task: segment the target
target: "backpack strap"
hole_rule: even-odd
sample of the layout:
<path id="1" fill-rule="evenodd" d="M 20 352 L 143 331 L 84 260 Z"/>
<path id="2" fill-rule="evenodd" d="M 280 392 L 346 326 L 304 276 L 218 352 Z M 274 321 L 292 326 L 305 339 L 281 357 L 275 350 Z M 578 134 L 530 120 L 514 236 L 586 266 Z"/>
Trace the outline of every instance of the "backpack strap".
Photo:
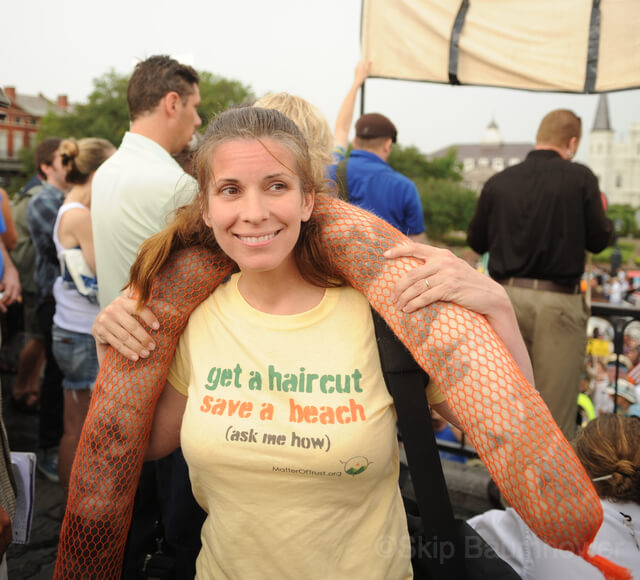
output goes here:
<path id="1" fill-rule="evenodd" d="M 347 163 L 348 159 L 346 158 L 338 163 L 336 167 L 336 180 L 338 188 L 338 195 L 339 199 L 349 202 L 349 194 L 347 182 Z"/>
<path id="2" fill-rule="evenodd" d="M 425 391 L 429 377 L 419 366 L 405 347 L 396 337 L 379 314 L 372 310 L 375 330 L 382 369 L 387 387 L 393 398 L 398 420 L 398 424 L 407 457 L 423 528 L 422 540 L 426 543 L 414 547 L 414 559 L 419 558 L 425 565 L 432 579 L 465 579 L 464 550 L 459 544 L 452 508 L 436 444 Z"/>
<path id="3" fill-rule="evenodd" d="M 42 184 L 38 184 L 26 189 L 20 190 L 17 195 L 17 198 L 21 200 L 25 198 L 29 199 L 39 193 L 43 188 Z"/>

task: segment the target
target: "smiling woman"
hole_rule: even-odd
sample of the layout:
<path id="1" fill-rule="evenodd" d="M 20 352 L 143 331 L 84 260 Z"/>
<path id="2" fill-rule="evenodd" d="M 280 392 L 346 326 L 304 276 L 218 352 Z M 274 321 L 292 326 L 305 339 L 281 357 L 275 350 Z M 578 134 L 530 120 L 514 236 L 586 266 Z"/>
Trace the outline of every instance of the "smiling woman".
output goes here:
<path id="1" fill-rule="evenodd" d="M 289 275 L 299 276 L 292 251 L 299 237 L 301 224 L 309 220 L 313 206 L 314 194 L 312 190 L 302 191 L 301 181 L 292 168 L 296 165 L 292 154 L 282 145 L 272 139 L 266 139 L 259 141 L 242 140 L 225 142 L 217 147 L 211 166 L 213 179 L 206 197 L 207 206 L 203 217 L 206 224 L 211 227 L 215 237 L 221 248 L 239 267 L 243 273 L 241 289 L 247 285 L 247 281 L 257 275 L 262 278 L 269 272 L 269 276 L 280 282 L 285 281 Z"/>
<path id="2" fill-rule="evenodd" d="M 285 253 L 280 256 L 284 266 L 294 264 L 288 273 L 305 281 L 308 287 L 337 287 L 344 281 L 329 258 L 312 211 L 316 195 L 329 193 L 329 184 L 319 178 L 323 173 L 322 166 L 316 167 L 317 162 L 312 162 L 306 142 L 296 125 L 285 116 L 273 110 L 253 107 L 227 111 L 222 114 L 209 126 L 194 162 L 199 186 L 199 194 L 194 202 L 179 209 L 174 220 L 166 229 L 145 242 L 132 269 L 132 282 L 138 289 L 141 303 L 149 299 L 152 283 L 171 250 L 192 245 L 202 245 L 226 255 L 242 269 L 242 262 L 248 259 L 246 276 L 256 269 L 274 274 L 267 258 L 277 249 Z"/>
<path id="3" fill-rule="evenodd" d="M 170 227 L 144 243 L 132 271 L 132 281 L 144 302 L 168 252 L 192 244 L 206 245 L 233 262 L 237 271 L 194 310 L 181 338 L 154 413 L 147 459 L 161 457 L 182 444 L 195 498 L 209 515 L 202 529 L 203 546 L 196 564 L 197 577 L 332 578 L 357 574 L 371 578 L 409 579 L 412 575 L 407 527 L 398 485 L 398 452 L 393 404 L 383 380 L 369 303 L 363 294 L 344 284 L 320 239 L 314 211 L 315 202 L 327 194 L 321 165 L 315 167 L 302 134 L 294 123 L 276 110 L 248 107 L 224 112 L 211 124 L 195 159 L 200 192 L 195 202 L 181 209 Z M 403 548 L 383 554 L 373 548 L 385 537 Z M 434 385 L 427 390 L 434 405 L 447 406 L 442 395 Z M 296 466 L 313 477 L 273 469 L 274 464 Z M 342 548 L 340 558 L 327 558 L 337 541 Z M 353 458 L 363 458 L 368 468 L 353 467 Z M 257 524 L 268 527 L 268 533 L 250 532 Z M 343 472 L 352 475 L 356 482 L 334 476 Z M 303 511 L 305 517 L 292 519 L 290 514 Z M 287 540 L 296 536 L 295 547 Z"/>

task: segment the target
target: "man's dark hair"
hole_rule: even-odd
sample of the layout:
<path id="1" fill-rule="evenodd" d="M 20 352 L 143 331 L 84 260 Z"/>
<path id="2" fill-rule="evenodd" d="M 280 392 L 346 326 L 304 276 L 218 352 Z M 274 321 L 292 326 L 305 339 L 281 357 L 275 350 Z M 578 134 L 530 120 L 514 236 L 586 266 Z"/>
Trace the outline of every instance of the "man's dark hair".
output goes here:
<path id="1" fill-rule="evenodd" d="M 56 137 L 51 137 L 43 140 L 36 146 L 34 154 L 34 160 L 36 171 L 41 178 L 46 179 L 46 176 L 41 171 L 40 167 L 42 164 L 50 166 L 52 165 L 55 153 L 58 149 L 62 140 Z"/>
<path id="2" fill-rule="evenodd" d="M 184 103 L 194 91 L 193 85 L 199 83 L 199 77 L 197 71 L 191 67 L 183 64 L 165 55 L 156 55 L 138 63 L 135 68 L 128 85 L 127 96 L 131 122 L 144 114 L 153 111 L 164 96 L 170 92 L 176 92 Z"/>

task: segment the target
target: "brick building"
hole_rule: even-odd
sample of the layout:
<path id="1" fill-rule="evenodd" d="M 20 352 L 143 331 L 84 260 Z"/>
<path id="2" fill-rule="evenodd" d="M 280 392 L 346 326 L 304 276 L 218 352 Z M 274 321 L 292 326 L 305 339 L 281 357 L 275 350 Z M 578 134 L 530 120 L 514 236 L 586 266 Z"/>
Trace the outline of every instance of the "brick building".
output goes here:
<path id="1" fill-rule="evenodd" d="M 5 118 L 0 120 L 0 180 L 6 181 L 10 176 L 21 172 L 21 165 L 19 153 L 22 148 L 32 146 L 39 127 L 40 119 L 51 109 L 60 112 L 67 111 L 69 107 L 67 95 L 60 95 L 55 102 L 48 99 L 41 94 L 34 96 L 17 93 L 15 87 L 5 86 L 4 91 L 10 102 Z"/>

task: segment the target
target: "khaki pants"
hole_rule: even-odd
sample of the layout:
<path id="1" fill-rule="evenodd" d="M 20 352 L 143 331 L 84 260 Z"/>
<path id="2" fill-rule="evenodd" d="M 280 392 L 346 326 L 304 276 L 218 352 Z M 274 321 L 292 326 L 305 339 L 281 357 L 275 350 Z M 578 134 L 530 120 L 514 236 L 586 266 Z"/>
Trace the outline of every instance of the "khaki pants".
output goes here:
<path id="1" fill-rule="evenodd" d="M 586 329 L 588 317 L 588 309 L 581 294 L 575 295 L 514 287 L 505 287 L 513 305 L 524 340 L 532 362 L 536 387 L 565 436 L 570 440 L 574 437 L 576 429 L 577 397 L 579 392 L 581 375 L 583 370 L 586 344 Z"/>

